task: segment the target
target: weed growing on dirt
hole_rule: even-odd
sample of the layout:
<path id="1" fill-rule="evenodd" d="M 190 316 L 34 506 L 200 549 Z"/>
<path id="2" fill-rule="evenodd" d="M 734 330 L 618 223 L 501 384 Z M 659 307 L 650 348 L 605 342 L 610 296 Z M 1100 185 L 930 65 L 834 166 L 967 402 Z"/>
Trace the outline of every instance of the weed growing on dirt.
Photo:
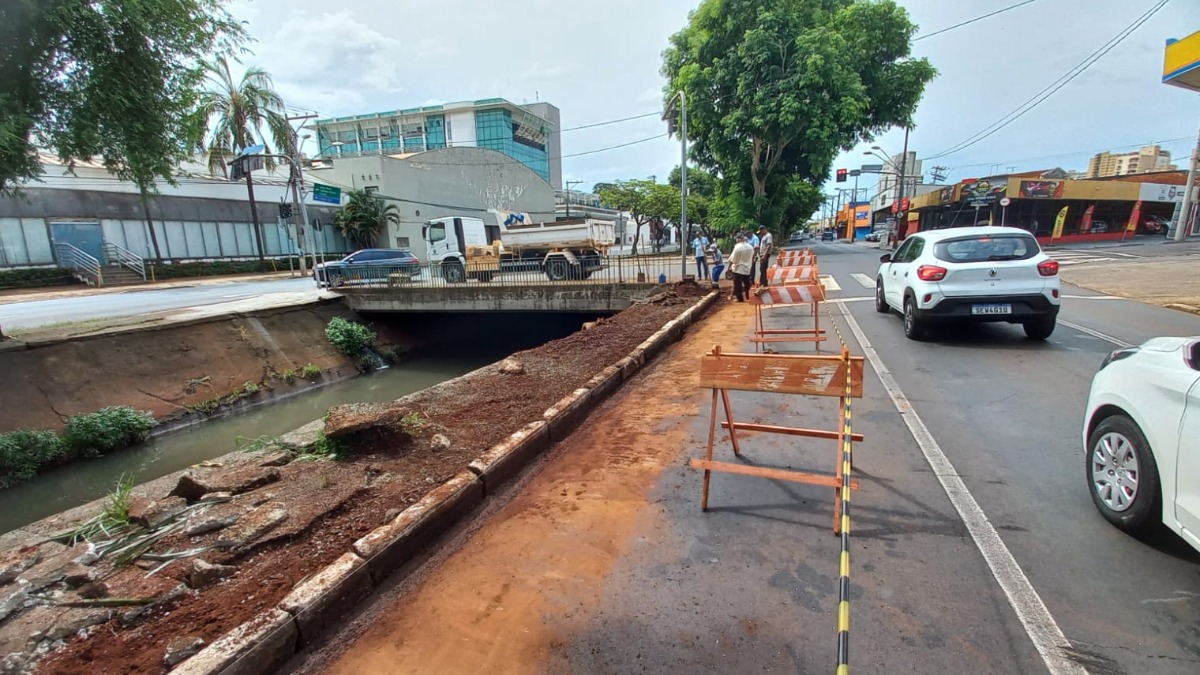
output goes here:
<path id="1" fill-rule="evenodd" d="M 251 396 L 258 393 L 260 388 L 258 384 L 252 381 L 248 381 L 244 383 L 242 390 L 244 394 L 248 396 Z"/>
<path id="2" fill-rule="evenodd" d="M 307 363 L 299 372 L 300 377 L 307 380 L 314 380 L 320 378 L 322 373 L 321 369 L 313 363 Z"/>
<path id="3" fill-rule="evenodd" d="M 415 437 L 421 433 L 427 426 L 429 422 L 429 418 L 423 413 L 418 411 L 414 411 L 407 414 L 401 419 L 399 424 L 401 431 L 410 437 Z"/>
<path id="4" fill-rule="evenodd" d="M 6 488 L 33 478 L 41 468 L 57 463 L 62 460 L 68 451 L 62 440 L 54 432 L 39 430 L 19 430 L 0 434 L 0 488 Z"/>
<path id="5" fill-rule="evenodd" d="M 286 383 L 291 384 L 294 382 L 297 376 L 297 370 L 289 368 L 283 371 L 280 376 Z"/>
<path id="6" fill-rule="evenodd" d="M 334 317 L 326 327 L 326 335 L 333 346 L 346 356 L 355 357 L 373 344 L 376 334 L 364 325 L 356 322 L 348 321 L 340 317 Z"/>
<path id="7" fill-rule="evenodd" d="M 129 474 L 122 474 L 118 481 L 115 490 L 107 495 L 102 514 L 104 523 L 110 527 L 122 527 L 129 524 L 129 510 L 132 500 L 132 491 L 134 484 L 133 476 Z"/>
<path id="8" fill-rule="evenodd" d="M 352 459 L 353 454 L 348 444 L 338 439 L 329 439 L 322 431 L 318 436 L 316 441 L 312 447 L 303 451 L 297 456 L 296 461 L 325 461 L 332 460 L 343 461 Z"/>
<path id="9" fill-rule="evenodd" d="M 222 404 L 221 397 L 215 395 L 214 397 L 201 401 L 191 406 L 189 406 L 191 410 L 207 415 L 210 415 L 216 412 Z"/>
<path id="10" fill-rule="evenodd" d="M 157 422 L 149 412 L 141 411 L 125 406 L 116 406 L 105 408 L 93 413 L 73 415 L 67 418 L 64 439 L 75 455 L 79 457 L 90 457 L 97 456 L 141 442 Z"/>

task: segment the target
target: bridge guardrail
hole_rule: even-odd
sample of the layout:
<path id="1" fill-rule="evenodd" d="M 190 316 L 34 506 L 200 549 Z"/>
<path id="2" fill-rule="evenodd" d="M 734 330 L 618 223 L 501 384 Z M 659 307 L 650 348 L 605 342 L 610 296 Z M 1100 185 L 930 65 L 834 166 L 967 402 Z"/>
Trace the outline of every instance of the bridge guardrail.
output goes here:
<path id="1" fill-rule="evenodd" d="M 456 262 L 389 265 L 353 264 L 342 267 L 328 267 L 313 272 L 319 284 L 339 290 L 372 289 L 402 289 L 408 287 L 454 287 L 466 284 L 484 284 L 492 286 L 655 284 L 665 281 L 678 281 L 681 277 L 681 264 L 678 257 L 652 256 L 607 256 L 587 259 L 578 264 L 568 264 L 564 261 L 502 261 L 497 269 L 496 263 L 462 264 Z M 686 274 L 695 274 L 695 262 L 689 259 Z"/>

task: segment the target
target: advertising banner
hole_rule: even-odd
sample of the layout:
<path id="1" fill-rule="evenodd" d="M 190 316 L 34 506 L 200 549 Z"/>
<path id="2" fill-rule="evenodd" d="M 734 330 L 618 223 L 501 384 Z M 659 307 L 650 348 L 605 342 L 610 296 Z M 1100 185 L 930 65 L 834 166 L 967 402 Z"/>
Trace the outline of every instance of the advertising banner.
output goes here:
<path id="1" fill-rule="evenodd" d="M 1127 225 L 1126 231 L 1132 233 L 1136 232 L 1138 223 L 1140 219 L 1142 207 L 1142 201 L 1135 202 L 1135 204 Z"/>
<path id="2" fill-rule="evenodd" d="M 1007 178 L 1001 177 L 997 179 L 983 179 L 962 185 L 961 194 L 970 206 L 985 206 L 992 203 L 1005 195 L 1007 188 Z"/>
<path id="3" fill-rule="evenodd" d="M 1059 212 L 1056 218 L 1054 227 L 1052 233 L 1052 240 L 1060 238 L 1062 237 L 1069 206 L 1064 206 Z"/>
<path id="4" fill-rule="evenodd" d="M 1139 200 L 1143 201 L 1164 202 L 1171 202 L 1178 203 L 1182 202 L 1185 190 L 1183 185 L 1175 185 L 1148 183 L 1140 184 Z"/>
<path id="5" fill-rule="evenodd" d="M 1095 206 L 1094 204 L 1088 206 L 1081 220 L 1079 232 L 1081 233 L 1089 233 L 1092 228 L 1093 217 Z"/>
<path id="6" fill-rule="evenodd" d="M 1024 198 L 1062 198 L 1064 185 L 1063 181 L 1053 180 L 1022 180 L 1020 183 L 1020 188 L 1019 197 Z"/>

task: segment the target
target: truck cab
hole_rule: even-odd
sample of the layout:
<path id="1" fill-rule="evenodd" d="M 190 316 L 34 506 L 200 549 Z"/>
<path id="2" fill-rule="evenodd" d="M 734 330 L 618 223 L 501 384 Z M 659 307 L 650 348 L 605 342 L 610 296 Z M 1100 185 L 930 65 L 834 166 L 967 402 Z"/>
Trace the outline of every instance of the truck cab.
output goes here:
<path id="1" fill-rule="evenodd" d="M 480 218 L 462 217 L 444 217 L 427 220 L 422 229 L 422 236 L 427 246 L 429 262 L 434 269 L 440 269 L 443 278 L 449 283 L 460 283 L 469 278 L 485 282 L 491 281 L 495 274 L 499 272 L 500 257 L 503 252 L 499 226 L 487 226 Z"/>

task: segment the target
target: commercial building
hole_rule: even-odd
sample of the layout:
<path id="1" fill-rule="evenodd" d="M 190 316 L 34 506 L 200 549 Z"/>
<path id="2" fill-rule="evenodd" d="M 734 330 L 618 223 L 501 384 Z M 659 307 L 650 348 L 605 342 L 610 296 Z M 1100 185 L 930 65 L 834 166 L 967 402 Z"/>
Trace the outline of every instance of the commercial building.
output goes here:
<path id="1" fill-rule="evenodd" d="M 1171 153 L 1157 145 L 1143 147 L 1135 152 L 1114 154 L 1106 152 L 1099 153 L 1090 158 L 1086 178 L 1098 178 L 1170 171 L 1177 169 L 1171 162 Z"/>
<path id="2" fill-rule="evenodd" d="M 449 103 L 399 110 L 317 120 L 315 124 L 321 158 L 335 158 L 373 155 L 403 158 L 411 154 L 449 148 L 484 148 L 498 152 L 522 163 L 556 190 L 562 188 L 560 115 L 558 108 L 546 102 L 518 105 L 501 98 L 491 98 L 476 101 Z"/>
<path id="3" fill-rule="evenodd" d="M 902 169 L 905 176 L 903 194 L 910 197 L 917 192 L 917 185 L 923 184 L 923 161 L 918 159 L 916 151 L 909 151 L 891 156 L 880 175 L 876 193 L 871 200 L 871 211 L 879 211 L 889 206 L 899 198 L 901 182 L 898 178 Z"/>

